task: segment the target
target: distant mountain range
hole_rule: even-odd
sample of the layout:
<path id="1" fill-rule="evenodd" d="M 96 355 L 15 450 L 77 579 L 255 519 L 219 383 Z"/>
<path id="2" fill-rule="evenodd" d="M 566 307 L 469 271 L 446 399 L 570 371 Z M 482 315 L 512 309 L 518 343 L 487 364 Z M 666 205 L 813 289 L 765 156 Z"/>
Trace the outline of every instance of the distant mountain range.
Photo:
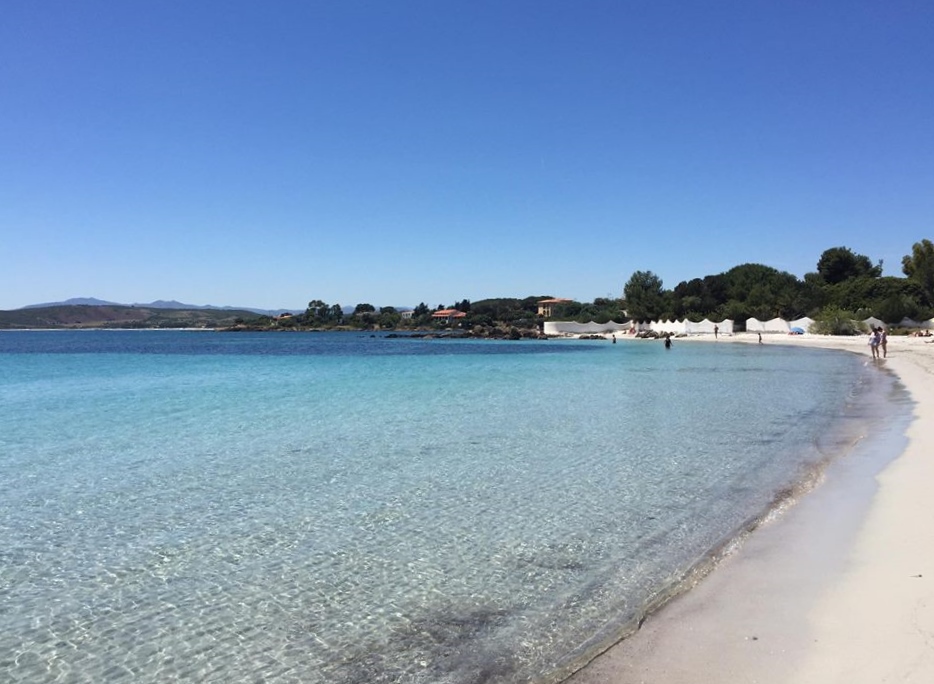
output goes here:
<path id="1" fill-rule="evenodd" d="M 283 309 L 269 310 L 246 307 L 203 305 L 187 304 L 173 300 L 159 300 L 148 303 L 141 303 L 127 304 L 102 300 L 95 298 L 72 298 L 64 301 L 34 304 L 21 307 L 23 309 L 45 308 L 59 306 L 120 306 L 141 307 L 157 309 L 195 310 L 246 311 L 262 315 L 276 316 L 285 313 L 291 313 L 296 314 L 305 312 L 301 310 L 291 310 Z"/>

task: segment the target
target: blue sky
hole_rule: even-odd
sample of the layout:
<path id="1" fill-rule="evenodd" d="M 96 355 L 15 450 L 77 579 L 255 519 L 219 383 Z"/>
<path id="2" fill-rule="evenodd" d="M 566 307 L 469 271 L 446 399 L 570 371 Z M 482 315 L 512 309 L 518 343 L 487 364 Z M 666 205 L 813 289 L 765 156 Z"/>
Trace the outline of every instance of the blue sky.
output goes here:
<path id="1" fill-rule="evenodd" d="M 448 305 L 458 300 L 547 294 L 583 300 L 618 295 L 634 270 L 654 270 L 667 287 L 754 261 L 804 276 L 828 247 L 844 245 L 885 264 L 885 275 L 901 275 L 900 260 L 920 239 L 934 237 L 934 3 L 837 1 L 406 1 L 176 1 L 6 0 L 0 32 L 0 310 L 84 295 L 129 303 L 171 298 L 194 304 L 303 308 L 312 298 L 345 305 Z"/>

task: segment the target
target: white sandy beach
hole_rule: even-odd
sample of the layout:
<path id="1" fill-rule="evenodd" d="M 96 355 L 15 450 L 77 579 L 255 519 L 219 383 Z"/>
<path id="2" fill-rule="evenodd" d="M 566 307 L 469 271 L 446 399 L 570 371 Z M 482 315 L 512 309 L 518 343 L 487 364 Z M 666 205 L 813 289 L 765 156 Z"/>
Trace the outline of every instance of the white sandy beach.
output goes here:
<path id="1" fill-rule="evenodd" d="M 638 633 L 609 650 L 568 680 L 572 684 L 682 684 L 729 683 L 853 684 L 891 682 L 934 682 L 934 344 L 923 338 L 889 337 L 888 358 L 879 364 L 896 374 L 915 402 L 905 451 L 877 475 L 859 477 L 858 468 L 840 473 L 831 468 L 824 483 L 784 514 L 755 531 L 741 548 L 694 588 L 649 618 Z M 870 357 L 865 338 L 763 335 L 764 343 L 844 349 Z M 720 338 L 716 343 L 758 343 L 753 333 Z"/>

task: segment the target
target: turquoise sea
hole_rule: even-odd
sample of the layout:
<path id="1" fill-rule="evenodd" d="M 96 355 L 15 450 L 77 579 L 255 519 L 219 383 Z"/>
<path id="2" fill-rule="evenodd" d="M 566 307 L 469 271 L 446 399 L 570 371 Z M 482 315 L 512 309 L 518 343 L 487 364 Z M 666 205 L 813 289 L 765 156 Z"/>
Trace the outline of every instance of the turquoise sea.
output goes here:
<path id="1" fill-rule="evenodd" d="M 694 565 L 708 561 L 817 474 L 825 462 L 909 411 L 893 378 L 857 355 L 765 345 L 629 342 L 563 341 L 505 342 L 405 339 L 365 334 L 270 334 L 163 331 L 0 331 L 0 680 L 14 682 L 188 682 L 455 683 L 556 681 L 636 624 L 648 606 L 684 585 Z M 878 440 L 879 459 L 890 457 L 894 441 Z"/>

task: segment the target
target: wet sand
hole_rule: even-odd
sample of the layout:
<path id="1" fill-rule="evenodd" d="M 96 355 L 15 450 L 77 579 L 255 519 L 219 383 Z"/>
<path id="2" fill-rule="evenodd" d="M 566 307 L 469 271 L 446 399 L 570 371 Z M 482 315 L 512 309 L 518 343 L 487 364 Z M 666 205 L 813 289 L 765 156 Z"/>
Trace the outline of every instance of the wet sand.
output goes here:
<path id="1" fill-rule="evenodd" d="M 703 684 L 707 683 L 814 684 L 901 682 L 934 682 L 934 345 L 923 338 L 889 337 L 888 358 L 877 363 L 896 375 L 913 400 L 913 419 L 906 432 L 907 444 L 902 454 L 878 473 L 878 466 L 860 466 L 858 446 L 847 466 L 831 466 L 823 483 L 794 506 L 750 535 L 743 545 L 695 587 L 648 618 L 638 633 L 608 650 L 568 680 L 569 684 Z M 763 335 L 763 343 L 830 348 L 860 353 L 872 364 L 866 338 Z M 756 334 L 740 334 L 715 341 L 708 336 L 696 341 L 716 343 L 759 343 Z"/>

